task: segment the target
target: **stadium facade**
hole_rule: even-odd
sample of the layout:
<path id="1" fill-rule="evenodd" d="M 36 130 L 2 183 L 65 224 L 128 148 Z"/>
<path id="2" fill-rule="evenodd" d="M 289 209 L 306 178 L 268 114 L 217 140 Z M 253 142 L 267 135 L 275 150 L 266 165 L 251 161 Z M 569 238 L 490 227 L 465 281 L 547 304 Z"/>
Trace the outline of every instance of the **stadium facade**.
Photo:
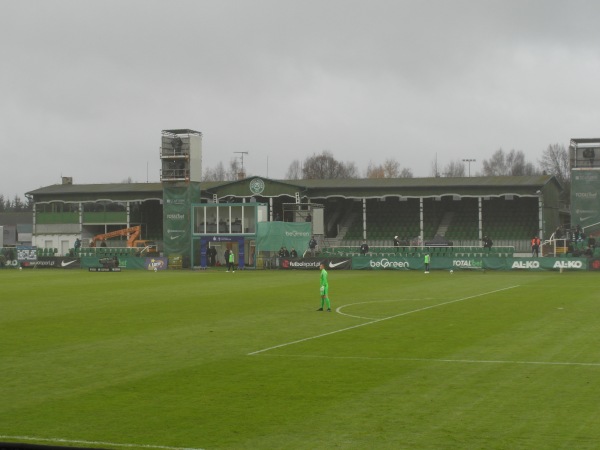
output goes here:
<path id="1" fill-rule="evenodd" d="M 571 219 L 562 197 L 563 189 L 556 177 L 549 175 L 488 177 L 364 179 L 278 180 L 258 176 L 246 177 L 242 167 L 237 180 L 229 182 L 206 182 L 202 180 L 202 132 L 188 129 L 162 130 L 160 152 L 160 183 L 75 184 L 69 176 L 62 183 L 33 190 L 26 194 L 33 204 L 32 247 L 44 250 L 45 255 L 90 256 L 85 251 L 102 237 L 119 238 L 103 241 L 108 248 L 131 246 L 132 238 L 154 243 L 163 258 L 181 260 L 183 266 L 205 266 L 222 260 L 225 248 L 234 250 L 240 265 L 256 267 L 266 258 L 282 249 L 294 247 L 300 255 L 304 255 L 311 237 L 315 236 L 320 250 L 342 248 L 357 250 L 364 241 L 384 253 L 396 242 L 408 247 L 444 246 L 479 248 L 487 237 L 497 246 L 510 248 L 509 257 L 516 252 L 529 252 L 532 237 L 549 238 L 559 226 L 570 226 Z M 576 186 L 582 220 L 596 220 L 588 210 L 597 209 L 591 198 L 589 181 L 596 172 L 595 155 L 600 156 L 600 140 L 573 139 L 570 147 L 571 169 L 582 171 Z M 133 238 L 128 229 L 135 229 L 141 236 Z"/>
<path id="2" fill-rule="evenodd" d="M 164 183 L 75 184 L 69 177 L 62 184 L 43 187 L 27 193 L 33 204 L 32 244 L 40 248 L 54 248 L 58 254 L 69 254 L 78 239 L 85 245 L 96 235 L 140 225 L 143 238 L 158 242 L 161 250 L 169 257 L 169 230 L 173 228 L 190 234 L 185 246 L 176 252 L 190 258 L 190 265 L 201 266 L 202 243 L 212 242 L 221 250 L 232 242 L 243 247 L 245 265 L 257 264 L 251 256 L 264 249 L 256 248 L 260 223 L 311 224 L 308 233 L 317 237 L 321 247 L 354 246 L 365 240 L 371 245 L 391 246 L 395 235 L 401 240 L 421 243 L 440 238 L 462 246 L 478 246 L 486 234 L 498 245 L 511 245 L 517 250 L 527 250 L 532 236 L 548 237 L 561 223 L 560 196 L 562 188 L 554 176 L 496 177 L 365 179 L 293 180 L 275 180 L 262 177 L 249 177 L 231 182 L 190 182 L 179 180 L 175 183 L 168 183 L 169 189 L 179 186 L 183 194 L 178 213 L 165 214 L 165 206 L 170 204 Z M 121 246 L 123 242 L 115 241 L 107 244 Z M 296 250 L 304 252 L 308 237 L 303 247 Z M 189 193 L 190 185 L 196 187 Z"/>

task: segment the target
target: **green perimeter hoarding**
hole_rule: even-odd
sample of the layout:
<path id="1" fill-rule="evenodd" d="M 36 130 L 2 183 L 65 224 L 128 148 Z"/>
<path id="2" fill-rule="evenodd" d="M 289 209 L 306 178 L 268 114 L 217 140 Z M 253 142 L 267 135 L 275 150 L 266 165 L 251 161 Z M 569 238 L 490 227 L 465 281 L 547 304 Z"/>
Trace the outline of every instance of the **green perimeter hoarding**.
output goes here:
<path id="1" fill-rule="evenodd" d="M 164 254 L 167 256 L 174 254 L 189 258 L 191 249 L 191 204 L 200 202 L 200 183 L 188 182 L 190 183 L 164 183 L 163 192 L 163 242 Z"/>
<path id="2" fill-rule="evenodd" d="M 430 263 L 430 270 L 523 270 L 527 271 L 564 270 L 588 271 L 588 258 L 582 258 L 505 258 L 494 257 L 476 258 L 466 258 L 432 257 Z M 424 258 L 406 257 L 374 257 L 363 256 L 352 258 L 352 270 L 424 270 Z"/>
<path id="3" fill-rule="evenodd" d="M 131 257 L 126 256 L 122 257 L 118 257 L 116 262 L 110 265 L 121 269 L 140 270 L 167 270 L 168 264 L 168 259 L 164 257 Z M 104 267 L 103 260 L 114 258 L 83 257 L 80 260 L 80 268 L 93 268 Z"/>
<path id="4" fill-rule="evenodd" d="M 283 245 L 289 250 L 294 247 L 300 256 L 308 247 L 309 240 L 311 239 L 311 222 L 277 222 L 258 222 L 256 241 L 259 251 L 278 251 Z"/>

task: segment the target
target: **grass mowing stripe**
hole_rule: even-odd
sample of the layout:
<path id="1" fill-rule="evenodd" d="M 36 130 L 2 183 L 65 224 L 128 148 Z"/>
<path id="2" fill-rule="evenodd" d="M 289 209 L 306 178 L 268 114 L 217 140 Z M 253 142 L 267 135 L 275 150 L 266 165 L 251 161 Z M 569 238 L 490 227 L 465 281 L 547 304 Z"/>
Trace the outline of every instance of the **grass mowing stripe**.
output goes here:
<path id="1" fill-rule="evenodd" d="M 249 353 L 246 355 L 251 356 L 272 350 L 323 337 L 339 333 L 391 319 L 434 308 L 488 295 L 520 287 L 516 285 L 483 293 L 465 297 L 433 305 L 402 313 L 360 324 L 326 333 L 286 343 L 263 349 Z"/>
<path id="2" fill-rule="evenodd" d="M 156 445 L 130 444 L 81 440 L 72 440 L 57 438 L 42 438 L 27 436 L 10 436 L 0 435 L 0 439 L 5 439 L 25 441 L 36 442 L 60 443 L 71 444 L 100 445 L 106 445 L 115 447 L 134 448 L 163 449 L 161 450 L 204 450 L 197 448 L 173 447 Z"/>

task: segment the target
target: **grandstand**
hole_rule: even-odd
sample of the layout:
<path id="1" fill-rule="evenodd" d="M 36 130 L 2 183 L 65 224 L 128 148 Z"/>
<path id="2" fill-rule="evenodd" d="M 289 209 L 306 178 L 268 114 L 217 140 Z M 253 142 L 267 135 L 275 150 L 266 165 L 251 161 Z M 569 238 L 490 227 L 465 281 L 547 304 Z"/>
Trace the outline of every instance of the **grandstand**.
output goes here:
<path id="1" fill-rule="evenodd" d="M 335 214 L 327 215 L 327 242 L 329 246 L 356 247 L 365 239 L 371 247 L 391 245 L 394 235 L 407 244 L 424 243 L 435 240 L 450 242 L 457 246 L 479 247 L 483 236 L 489 235 L 497 246 L 511 246 L 522 252 L 528 251 L 531 236 L 545 234 L 560 223 L 558 200 L 560 188 L 548 179 L 537 187 L 533 181 L 541 177 L 498 177 L 497 181 L 486 178 L 439 179 L 409 179 L 394 186 L 391 182 L 387 193 L 376 192 L 386 183 L 379 182 L 377 188 L 370 187 L 372 191 L 368 197 L 336 199 L 337 207 L 330 208 L 326 198 L 318 200 L 326 205 L 326 211 L 335 210 Z M 368 183 L 361 183 L 366 194 Z M 424 186 L 424 180 L 428 180 L 432 184 Z"/>
<path id="2" fill-rule="evenodd" d="M 272 221 L 279 217 L 286 222 L 299 219 L 287 216 L 283 205 L 294 203 L 305 205 L 318 204 L 323 206 L 323 224 L 313 223 L 313 231 L 320 242 L 320 248 L 343 248 L 352 253 L 365 238 L 372 248 L 380 248 L 382 253 L 391 252 L 393 236 L 398 236 L 406 244 L 403 252 L 417 254 L 412 248 L 434 240 L 441 240 L 457 254 L 477 253 L 465 248 L 480 248 L 482 236 L 489 235 L 494 242 L 494 249 L 511 247 L 518 252 L 529 251 L 529 241 L 533 235 L 548 236 L 560 225 L 559 196 L 562 189 L 554 176 L 536 176 L 504 177 L 296 180 L 275 180 L 253 177 L 231 182 L 201 182 L 198 197 L 191 200 L 194 204 L 241 204 L 252 202 L 268 204 L 268 214 L 260 220 Z M 160 242 L 163 237 L 163 183 L 142 183 L 79 185 L 70 183 L 43 187 L 27 193 L 34 203 L 34 227 L 32 241 L 39 248 L 57 249 L 56 254 L 62 255 L 74 250 L 74 239 L 88 240 L 93 235 L 135 225 L 142 226 L 144 238 Z M 239 235 L 249 241 L 256 236 L 234 228 L 211 235 Z M 85 245 L 78 252 L 94 253 L 102 250 L 86 249 Z M 262 186 L 258 193 L 253 186 Z"/>

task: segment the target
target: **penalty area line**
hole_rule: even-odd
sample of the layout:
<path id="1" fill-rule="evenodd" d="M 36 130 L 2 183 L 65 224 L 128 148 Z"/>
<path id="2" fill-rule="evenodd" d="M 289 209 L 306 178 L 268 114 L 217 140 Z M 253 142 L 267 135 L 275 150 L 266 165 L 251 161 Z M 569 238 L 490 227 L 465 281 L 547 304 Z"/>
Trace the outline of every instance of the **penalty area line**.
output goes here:
<path id="1" fill-rule="evenodd" d="M 0 439 L 7 439 L 23 441 L 36 442 L 59 443 L 93 445 L 102 445 L 115 447 L 130 448 L 158 449 L 161 450 L 204 450 L 199 448 L 174 447 L 157 445 L 137 444 L 118 443 L 97 441 L 78 440 L 74 440 L 59 438 L 43 438 L 28 436 L 18 436 L 0 435 Z"/>
<path id="2" fill-rule="evenodd" d="M 247 354 L 247 356 L 251 356 L 272 350 L 312 340 L 331 335 L 347 331 L 369 325 L 419 312 L 459 302 L 492 294 L 520 287 L 517 285 L 508 287 L 487 292 L 445 302 L 409 311 L 402 313 L 379 319 L 372 320 L 368 322 L 325 333 L 318 335 L 309 337 L 286 343 L 255 351 Z"/>

